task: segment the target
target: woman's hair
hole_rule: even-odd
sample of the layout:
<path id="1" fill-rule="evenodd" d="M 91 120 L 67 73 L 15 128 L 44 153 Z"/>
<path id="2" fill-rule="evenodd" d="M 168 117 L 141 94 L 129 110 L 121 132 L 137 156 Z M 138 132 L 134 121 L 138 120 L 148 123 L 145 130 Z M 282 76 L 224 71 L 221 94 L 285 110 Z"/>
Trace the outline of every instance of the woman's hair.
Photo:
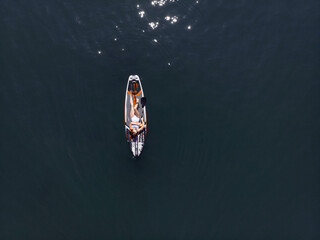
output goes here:
<path id="1" fill-rule="evenodd" d="M 130 129 L 130 133 L 134 136 L 136 135 L 138 131 L 136 131 L 138 130 L 134 131 L 134 127 L 133 129 Z"/>

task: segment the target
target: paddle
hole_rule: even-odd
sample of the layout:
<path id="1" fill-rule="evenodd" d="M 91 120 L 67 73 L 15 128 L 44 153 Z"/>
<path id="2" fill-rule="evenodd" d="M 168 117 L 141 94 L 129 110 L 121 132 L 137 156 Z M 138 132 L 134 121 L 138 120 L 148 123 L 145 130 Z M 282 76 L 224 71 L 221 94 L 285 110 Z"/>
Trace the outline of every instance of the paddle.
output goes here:
<path id="1" fill-rule="evenodd" d="M 146 104 L 146 97 L 142 97 L 141 99 L 141 103 L 142 109 Z"/>

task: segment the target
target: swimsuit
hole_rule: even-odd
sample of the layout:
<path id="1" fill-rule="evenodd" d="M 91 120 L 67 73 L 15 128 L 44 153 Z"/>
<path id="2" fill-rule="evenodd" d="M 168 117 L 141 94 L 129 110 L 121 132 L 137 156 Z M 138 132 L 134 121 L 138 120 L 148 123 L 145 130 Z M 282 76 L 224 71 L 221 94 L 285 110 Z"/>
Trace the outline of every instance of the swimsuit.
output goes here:
<path id="1" fill-rule="evenodd" d="M 131 119 L 132 122 L 139 122 L 139 118 L 134 115 Z M 132 124 L 132 127 L 135 127 L 138 131 L 139 127 L 139 126 L 135 124 Z"/>

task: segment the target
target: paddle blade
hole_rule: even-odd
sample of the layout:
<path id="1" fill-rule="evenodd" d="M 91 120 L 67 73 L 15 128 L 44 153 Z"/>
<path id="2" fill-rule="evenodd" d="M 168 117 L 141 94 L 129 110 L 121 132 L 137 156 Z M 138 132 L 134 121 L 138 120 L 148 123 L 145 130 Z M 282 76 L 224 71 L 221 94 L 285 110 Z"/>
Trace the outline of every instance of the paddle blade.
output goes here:
<path id="1" fill-rule="evenodd" d="M 143 97 L 142 96 L 141 101 L 142 109 L 146 104 L 146 99 L 147 98 Z"/>

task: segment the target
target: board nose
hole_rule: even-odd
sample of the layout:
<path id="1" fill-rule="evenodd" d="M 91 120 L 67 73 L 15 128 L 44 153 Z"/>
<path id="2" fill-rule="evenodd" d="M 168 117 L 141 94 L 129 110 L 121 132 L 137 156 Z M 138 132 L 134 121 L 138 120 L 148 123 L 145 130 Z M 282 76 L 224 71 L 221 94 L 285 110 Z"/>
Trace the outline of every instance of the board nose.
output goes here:
<path id="1" fill-rule="evenodd" d="M 132 80 L 140 80 L 139 76 L 137 75 L 130 75 L 129 77 L 129 81 Z"/>

